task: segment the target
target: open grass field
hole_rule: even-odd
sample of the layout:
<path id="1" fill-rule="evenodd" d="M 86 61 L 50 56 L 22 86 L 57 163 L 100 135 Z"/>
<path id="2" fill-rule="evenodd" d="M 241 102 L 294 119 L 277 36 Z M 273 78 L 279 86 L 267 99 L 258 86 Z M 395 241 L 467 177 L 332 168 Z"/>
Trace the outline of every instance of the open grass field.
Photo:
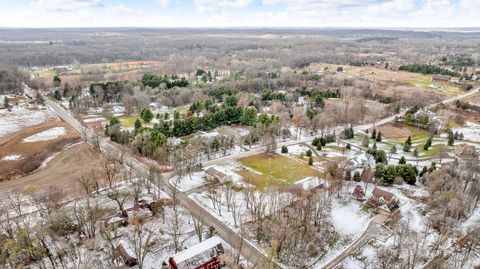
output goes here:
<path id="1" fill-rule="evenodd" d="M 317 175 L 319 173 L 309 166 L 309 165 L 302 162 L 293 160 L 287 157 L 276 154 L 268 155 L 263 153 L 256 155 L 243 158 L 239 160 L 243 165 L 261 173 L 259 174 L 246 170 L 243 176 L 247 182 L 252 181 L 250 182 L 260 188 L 267 186 L 274 185 L 291 184 L 304 178 Z"/>

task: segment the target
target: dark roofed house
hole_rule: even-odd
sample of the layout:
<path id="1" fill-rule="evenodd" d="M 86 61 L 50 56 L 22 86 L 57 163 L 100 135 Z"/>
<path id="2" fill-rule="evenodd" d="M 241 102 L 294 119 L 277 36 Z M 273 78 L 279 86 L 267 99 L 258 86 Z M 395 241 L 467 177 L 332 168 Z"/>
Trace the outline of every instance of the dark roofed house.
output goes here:
<path id="1" fill-rule="evenodd" d="M 388 218 L 392 218 L 392 219 L 397 217 L 399 213 L 399 199 L 392 193 L 382 189 L 375 187 L 372 192 L 372 196 L 368 200 L 366 204 L 373 208 L 375 213 L 383 215 Z"/>
<path id="2" fill-rule="evenodd" d="M 450 82 L 451 78 L 451 76 L 443 75 L 433 75 L 432 78 L 432 82 L 441 82 L 446 83 Z"/>
<path id="3" fill-rule="evenodd" d="M 200 243 L 174 255 L 164 262 L 162 269 L 217 269 L 222 267 L 223 263 L 221 257 L 225 252 L 221 240 L 218 236 L 214 236 Z"/>

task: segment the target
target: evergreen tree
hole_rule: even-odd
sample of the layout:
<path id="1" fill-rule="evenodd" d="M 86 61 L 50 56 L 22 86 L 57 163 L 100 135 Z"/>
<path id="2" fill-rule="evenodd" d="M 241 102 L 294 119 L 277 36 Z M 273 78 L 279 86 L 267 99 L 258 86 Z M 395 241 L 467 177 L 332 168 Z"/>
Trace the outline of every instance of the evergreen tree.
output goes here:
<path id="1" fill-rule="evenodd" d="M 361 180 L 361 176 L 359 171 L 355 171 L 354 175 L 353 176 L 353 180 L 357 182 L 359 182 Z"/>
<path id="2" fill-rule="evenodd" d="M 60 87 L 61 85 L 61 80 L 59 76 L 57 75 L 56 74 L 53 78 L 53 86 L 56 87 Z"/>
<path id="3" fill-rule="evenodd" d="M 55 90 L 54 94 L 54 98 L 57 100 L 61 101 L 62 97 L 60 91 L 56 90 Z"/>
<path id="4" fill-rule="evenodd" d="M 347 143 L 346 148 L 346 149 L 350 150 L 351 148 L 351 147 L 350 143 Z"/>
<path id="5" fill-rule="evenodd" d="M 346 172 L 344 176 L 344 180 L 347 181 L 351 181 L 352 179 L 352 175 L 350 170 L 346 171 Z"/>
<path id="6" fill-rule="evenodd" d="M 243 125 L 254 126 L 255 126 L 257 117 L 257 110 L 255 107 L 251 106 L 247 107 L 243 110 L 241 118 L 241 122 Z"/>
<path id="7" fill-rule="evenodd" d="M 402 156 L 399 161 L 399 164 L 406 164 L 406 160 L 404 156 Z"/>
<path id="8" fill-rule="evenodd" d="M 428 170 L 426 166 L 425 165 L 419 175 L 421 177 L 426 173 L 427 173 Z"/>
<path id="9" fill-rule="evenodd" d="M 137 130 L 141 128 L 142 126 L 141 122 L 139 118 L 138 117 L 135 121 L 134 125 L 134 129 Z"/>
<path id="10" fill-rule="evenodd" d="M 377 145 L 375 141 L 372 147 L 373 150 L 377 150 Z"/>
<path id="11" fill-rule="evenodd" d="M 404 152 L 410 152 L 411 148 L 410 144 L 409 143 L 405 143 L 403 149 Z"/>
<path id="12" fill-rule="evenodd" d="M 288 153 L 288 150 L 287 146 L 282 146 L 281 153 L 285 153 L 283 154 Z"/>
<path id="13" fill-rule="evenodd" d="M 148 123 L 149 122 L 152 120 L 154 115 L 153 114 L 150 110 L 151 109 L 145 108 L 141 111 L 141 114 L 140 115 L 143 120 Z"/>
<path id="14" fill-rule="evenodd" d="M 455 139 L 453 134 L 450 130 L 448 137 L 448 144 L 449 146 L 453 146 L 454 145 L 454 141 Z"/>
<path id="15" fill-rule="evenodd" d="M 425 149 L 423 150 L 428 150 L 429 148 L 432 144 L 432 137 L 429 137 L 429 138 L 426 142 L 423 147 Z"/>
<path id="16" fill-rule="evenodd" d="M 382 133 L 379 131 L 376 137 L 376 141 L 379 142 L 383 141 L 382 140 Z"/>
<path id="17" fill-rule="evenodd" d="M 309 148 L 306 152 L 306 156 L 309 157 L 313 156 L 312 155 L 312 152 Z"/>
<path id="18" fill-rule="evenodd" d="M 371 137 L 372 139 L 376 139 L 376 129 L 373 129 L 372 134 L 371 132 Z"/>
<path id="19" fill-rule="evenodd" d="M 313 159 L 311 156 L 308 161 L 309 166 L 310 165 L 313 165 Z"/>
<path id="20" fill-rule="evenodd" d="M 9 106 L 9 100 L 7 96 L 5 96 L 4 99 L 4 108 L 8 108 Z"/>
<path id="21" fill-rule="evenodd" d="M 350 139 L 354 138 L 354 133 L 353 128 L 348 128 L 344 130 L 344 134 L 346 139 Z"/>
<path id="22" fill-rule="evenodd" d="M 408 144 L 411 148 L 412 142 L 411 135 L 410 137 L 409 135 L 405 143 L 406 144 Z"/>
<path id="23" fill-rule="evenodd" d="M 318 151 L 322 150 L 322 146 L 321 143 L 318 143 L 316 147 L 316 148 Z"/>

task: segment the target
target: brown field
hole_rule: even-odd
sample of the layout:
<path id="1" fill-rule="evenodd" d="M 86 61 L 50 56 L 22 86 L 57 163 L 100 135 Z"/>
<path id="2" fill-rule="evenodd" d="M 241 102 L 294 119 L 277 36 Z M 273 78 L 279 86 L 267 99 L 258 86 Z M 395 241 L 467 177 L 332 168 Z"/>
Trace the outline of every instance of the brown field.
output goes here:
<path id="1" fill-rule="evenodd" d="M 124 80 L 136 80 L 141 78 L 145 72 L 160 69 L 166 64 L 160 61 L 126 61 L 124 62 L 101 63 L 95 64 L 87 64 L 78 66 L 72 71 L 59 74 L 63 82 L 67 82 L 74 85 L 85 81 L 101 81 Z M 43 80 L 45 83 L 50 84 L 54 76 L 58 73 L 53 70 L 45 70 L 43 71 L 34 72 L 35 76 Z"/>
<path id="2" fill-rule="evenodd" d="M 37 169 L 50 156 L 60 151 L 65 147 L 74 143 L 80 140 L 80 136 L 75 132 L 65 123 L 61 121 L 51 121 L 25 129 L 0 140 L 0 156 L 2 157 L 15 154 L 16 155 L 20 155 L 24 158 L 17 160 L 0 160 L 0 181 L 12 179 L 29 173 Z M 54 139 L 43 141 L 24 143 L 22 139 L 54 127 L 63 127 L 67 130 L 65 134 Z"/>
<path id="3" fill-rule="evenodd" d="M 402 124 L 392 123 L 388 124 L 376 127 L 376 130 L 381 132 L 384 138 L 394 140 L 399 139 L 406 138 L 409 136 L 413 136 L 413 133 L 407 128 Z"/>
<path id="4" fill-rule="evenodd" d="M 407 94 L 412 94 L 412 91 L 419 92 L 433 93 L 436 97 L 440 98 L 444 96 L 458 95 L 464 93 L 458 86 L 450 84 L 445 84 L 443 89 L 434 89 L 427 87 L 431 82 L 431 75 L 426 75 L 401 71 L 392 70 L 383 68 L 383 66 L 359 66 L 361 67 L 346 65 L 322 64 L 313 64 L 307 68 L 308 71 L 313 72 L 323 72 L 324 68 L 328 68 L 330 72 L 335 71 L 338 66 L 343 66 L 343 72 L 337 73 L 340 76 L 363 78 L 368 81 L 374 81 L 380 83 L 386 89 L 389 87 L 397 86 L 396 91 L 399 92 L 403 92 Z M 377 94 L 381 94 L 384 92 L 380 89 L 376 89 L 378 90 Z"/>
<path id="5" fill-rule="evenodd" d="M 89 171 L 99 163 L 102 157 L 99 153 L 93 151 L 89 145 L 82 142 L 65 150 L 60 153 L 44 167 L 29 175 L 12 180 L 0 182 L 0 192 L 16 191 L 27 194 L 36 191 L 46 190 L 53 187 L 63 190 L 69 197 L 83 195 L 80 184 L 74 180 L 75 176 L 80 174 L 85 171 Z"/>

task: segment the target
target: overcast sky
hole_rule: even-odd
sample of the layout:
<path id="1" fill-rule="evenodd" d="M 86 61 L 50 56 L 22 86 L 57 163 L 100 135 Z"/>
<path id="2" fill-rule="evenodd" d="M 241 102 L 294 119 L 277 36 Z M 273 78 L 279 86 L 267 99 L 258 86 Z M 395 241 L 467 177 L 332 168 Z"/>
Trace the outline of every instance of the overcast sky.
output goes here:
<path id="1" fill-rule="evenodd" d="M 401 28 L 406 27 L 480 27 L 480 0 L 0 0 L 0 27 L 397 27 Z"/>

